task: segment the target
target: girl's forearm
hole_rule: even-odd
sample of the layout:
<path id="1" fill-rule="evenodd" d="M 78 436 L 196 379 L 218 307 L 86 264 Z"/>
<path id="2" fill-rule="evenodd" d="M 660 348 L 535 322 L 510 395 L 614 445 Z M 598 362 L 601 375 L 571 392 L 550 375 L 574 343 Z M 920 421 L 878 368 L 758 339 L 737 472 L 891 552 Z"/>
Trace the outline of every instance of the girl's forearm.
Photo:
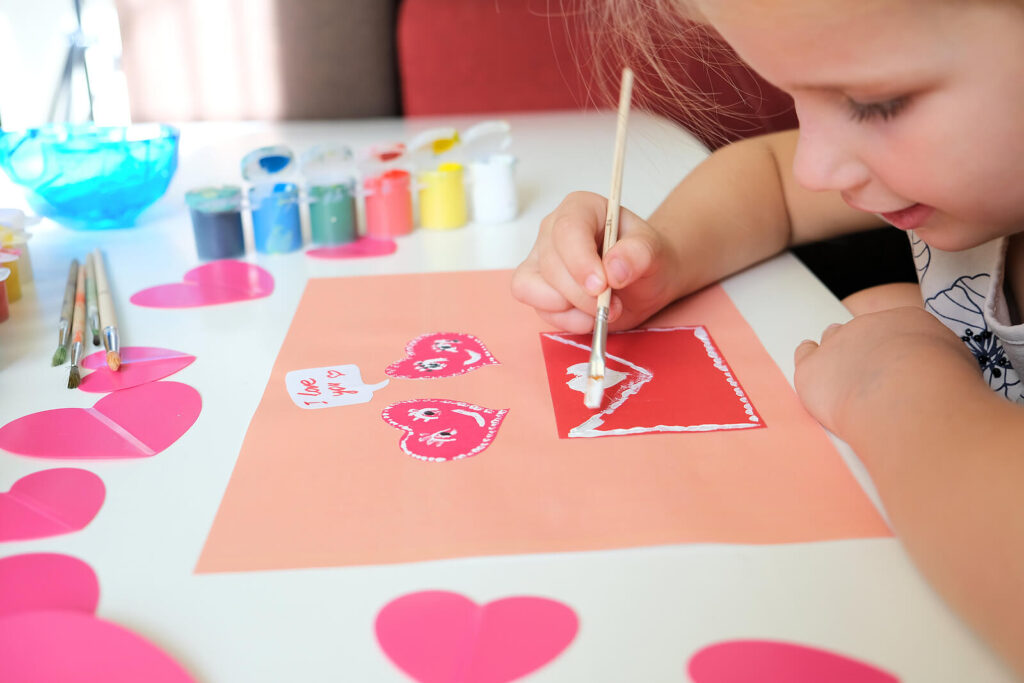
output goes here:
<path id="1" fill-rule="evenodd" d="M 917 378 L 912 386 L 892 387 L 890 398 L 874 401 L 876 409 L 859 417 L 862 425 L 849 427 L 848 440 L 869 471 L 897 533 L 916 565 L 942 596 L 998 650 L 1020 675 L 1024 676 L 1024 420 L 1024 409 L 995 394 L 972 373 L 956 367 L 950 375 L 945 368 L 936 368 L 933 378 Z"/>
<path id="2" fill-rule="evenodd" d="M 718 150 L 689 174 L 666 198 L 650 217 L 649 222 L 666 236 L 676 251 L 679 263 L 686 264 L 684 291 L 691 291 L 775 255 L 790 246 L 880 226 L 877 217 L 850 208 L 834 193 L 809 192 L 798 187 L 792 176 L 792 163 L 797 134 L 794 130 L 740 141 Z"/>

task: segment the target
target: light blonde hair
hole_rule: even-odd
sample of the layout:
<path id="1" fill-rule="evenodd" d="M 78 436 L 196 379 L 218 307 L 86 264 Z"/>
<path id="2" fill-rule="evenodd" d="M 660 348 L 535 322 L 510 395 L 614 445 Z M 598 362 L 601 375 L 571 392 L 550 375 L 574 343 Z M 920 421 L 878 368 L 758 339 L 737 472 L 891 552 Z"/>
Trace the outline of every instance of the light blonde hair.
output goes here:
<path id="1" fill-rule="evenodd" d="M 760 109 L 765 99 L 762 82 L 736 55 L 687 0 L 549 0 L 563 17 L 580 76 L 593 75 L 588 94 L 592 104 L 605 106 L 616 101 L 619 76 L 623 65 L 628 65 L 636 72 L 635 106 L 680 121 L 711 147 L 761 131 L 765 121 L 751 113 Z"/>

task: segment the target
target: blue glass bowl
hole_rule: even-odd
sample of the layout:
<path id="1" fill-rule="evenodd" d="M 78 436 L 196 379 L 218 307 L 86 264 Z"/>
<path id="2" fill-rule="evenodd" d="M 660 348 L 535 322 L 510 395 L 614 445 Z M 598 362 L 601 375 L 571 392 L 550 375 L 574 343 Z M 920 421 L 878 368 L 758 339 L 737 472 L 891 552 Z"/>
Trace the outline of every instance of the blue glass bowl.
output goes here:
<path id="1" fill-rule="evenodd" d="M 95 229 L 131 226 L 139 214 L 164 194 L 177 167 L 179 132 L 173 127 L 161 124 L 141 124 L 122 127 L 101 127 L 90 124 L 58 124 L 24 131 L 0 133 L 0 166 L 12 180 L 25 188 L 29 202 L 36 211 L 70 227 Z"/>

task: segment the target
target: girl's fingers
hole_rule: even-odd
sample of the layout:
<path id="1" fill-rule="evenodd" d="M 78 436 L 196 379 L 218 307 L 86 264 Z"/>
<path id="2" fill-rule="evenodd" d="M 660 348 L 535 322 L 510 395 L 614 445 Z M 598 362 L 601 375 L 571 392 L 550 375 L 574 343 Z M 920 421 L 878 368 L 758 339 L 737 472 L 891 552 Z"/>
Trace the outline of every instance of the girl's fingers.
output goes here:
<path id="1" fill-rule="evenodd" d="M 794 352 L 794 361 L 797 366 L 807 357 L 820 347 L 818 344 L 812 340 L 803 340 L 796 348 Z"/>
<path id="2" fill-rule="evenodd" d="M 535 265 L 522 264 L 514 273 L 511 285 L 513 297 L 519 301 L 538 310 L 552 312 L 564 311 L 573 307 L 570 302 L 542 278 Z"/>
<path id="3" fill-rule="evenodd" d="M 587 314 L 577 309 L 571 309 L 561 312 L 538 311 L 539 317 L 546 323 L 552 327 L 576 334 L 586 334 L 592 332 L 593 328 L 594 320 L 593 316 Z"/>
<path id="4" fill-rule="evenodd" d="M 578 281 L 574 278 L 561 258 L 557 253 L 549 251 L 539 256 L 539 270 L 541 278 L 553 289 L 557 291 L 572 306 L 592 315 L 596 314 L 596 297 L 588 293 Z"/>
<path id="5" fill-rule="evenodd" d="M 552 239 L 555 252 L 567 271 L 580 288 L 591 296 L 597 296 L 606 287 L 604 271 L 596 242 L 595 227 L 592 217 L 577 212 L 572 214 L 563 214 L 555 219 L 552 225 Z"/>

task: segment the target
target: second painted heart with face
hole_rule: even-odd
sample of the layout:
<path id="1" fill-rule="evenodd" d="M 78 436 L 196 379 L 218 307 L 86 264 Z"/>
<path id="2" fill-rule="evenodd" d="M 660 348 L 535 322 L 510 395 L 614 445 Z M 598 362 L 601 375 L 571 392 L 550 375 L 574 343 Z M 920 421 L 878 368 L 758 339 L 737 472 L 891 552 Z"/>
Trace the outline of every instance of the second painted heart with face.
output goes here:
<path id="1" fill-rule="evenodd" d="M 390 364 L 385 371 L 390 377 L 409 379 L 427 379 L 449 377 L 460 375 L 484 366 L 499 364 L 479 338 L 466 333 L 440 332 L 420 336 L 410 341 L 406 348 L 407 358 Z"/>
<path id="2" fill-rule="evenodd" d="M 478 454 L 492 443 L 508 410 L 504 409 L 496 410 L 457 401 L 433 398 L 401 401 L 390 405 L 382 413 L 382 418 L 391 425 L 405 432 L 400 442 L 401 449 L 407 454 L 418 459 L 435 462 L 441 462 L 462 459 Z"/>

